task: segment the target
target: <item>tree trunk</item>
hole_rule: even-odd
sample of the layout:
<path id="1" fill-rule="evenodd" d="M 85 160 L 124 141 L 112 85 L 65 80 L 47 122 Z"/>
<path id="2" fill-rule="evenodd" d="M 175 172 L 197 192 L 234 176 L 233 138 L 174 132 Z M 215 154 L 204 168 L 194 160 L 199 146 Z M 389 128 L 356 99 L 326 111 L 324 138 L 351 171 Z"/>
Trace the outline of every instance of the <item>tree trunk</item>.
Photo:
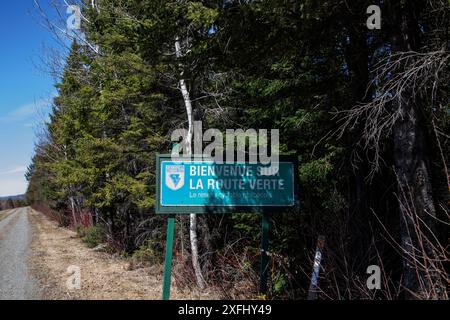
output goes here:
<path id="1" fill-rule="evenodd" d="M 70 206 L 72 215 L 73 223 L 73 224 L 75 228 L 78 224 L 77 218 L 76 215 L 76 210 L 74 198 L 72 195 L 72 191 L 73 189 L 71 184 L 68 185 L 68 190 Z M 68 161 L 67 148 L 67 146 L 63 144 L 64 156 L 65 161 Z"/>
<path id="2" fill-rule="evenodd" d="M 399 103 L 395 107 L 399 108 L 402 116 L 393 127 L 395 169 L 398 181 L 398 191 L 400 218 L 400 233 L 403 256 L 403 286 L 407 290 L 406 297 L 412 299 L 438 299 L 444 296 L 444 288 L 439 274 L 434 263 L 436 255 L 433 248 L 436 210 L 434 205 L 425 132 L 425 120 L 420 113 L 421 104 L 420 97 L 414 96 L 412 88 L 400 98 Z M 419 28 L 417 16 L 420 5 L 414 1 L 409 1 L 403 8 L 396 7 L 397 20 L 400 27 L 394 35 L 393 44 L 394 50 L 398 52 L 415 51 L 420 50 Z"/>
<path id="3" fill-rule="evenodd" d="M 206 284 L 202 274 L 201 265 L 200 267 L 198 248 L 197 225 L 197 218 L 196 214 L 190 214 L 190 238 L 192 259 L 192 263 L 196 278 L 197 285 L 202 289 L 206 287 Z M 180 89 L 182 94 L 185 106 L 188 119 L 188 134 L 186 138 L 186 151 L 187 155 L 192 155 L 192 143 L 194 126 L 194 122 L 192 104 L 189 92 L 182 74 L 179 83 Z M 175 42 L 175 47 L 177 59 L 182 56 L 181 49 L 181 45 L 178 37 Z"/>
<path id="4" fill-rule="evenodd" d="M 78 224 L 77 218 L 76 217 L 76 213 L 75 202 L 73 196 L 70 196 L 69 199 L 70 204 L 71 208 L 72 217 L 74 226 L 76 227 Z M 69 186 L 69 190 L 72 190 L 71 189 L 70 184 Z M 68 191 L 70 192 L 72 191 Z"/>
<path id="5" fill-rule="evenodd" d="M 433 200 L 429 171 L 427 155 L 425 148 L 426 144 L 424 133 L 421 127 L 417 111 L 412 101 L 401 105 L 403 117 L 394 127 L 394 139 L 395 149 L 394 153 L 396 174 L 397 173 L 400 208 L 400 222 L 401 242 L 404 256 L 403 263 L 403 275 L 404 287 L 408 290 L 408 298 L 440 298 L 444 292 L 439 274 L 434 268 L 432 261 L 435 256 L 432 243 L 436 212 Z"/>

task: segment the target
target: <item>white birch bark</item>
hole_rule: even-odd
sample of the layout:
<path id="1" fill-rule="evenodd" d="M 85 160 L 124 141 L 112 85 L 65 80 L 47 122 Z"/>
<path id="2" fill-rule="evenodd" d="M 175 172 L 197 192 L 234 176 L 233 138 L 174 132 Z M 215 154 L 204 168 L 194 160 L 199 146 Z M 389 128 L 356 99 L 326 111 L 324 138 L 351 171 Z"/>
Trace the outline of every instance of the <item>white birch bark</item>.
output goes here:
<path id="1" fill-rule="evenodd" d="M 72 191 L 73 189 L 71 184 L 69 184 L 68 187 L 69 200 L 71 209 L 72 217 L 74 225 L 75 226 L 77 226 L 78 222 L 77 220 L 76 213 L 75 203 L 74 199 L 72 195 Z M 64 153 L 64 158 L 67 162 L 68 160 L 67 152 L 66 148 L 67 148 L 65 144 L 63 147 Z"/>
<path id="2" fill-rule="evenodd" d="M 203 277 L 199 260 L 198 246 L 197 227 L 197 218 L 196 214 L 190 214 L 190 239 L 192 259 L 192 263 L 196 278 L 197 285 L 202 289 L 206 287 L 206 283 Z M 188 121 L 188 133 L 186 139 L 186 151 L 187 155 L 192 155 L 192 145 L 194 125 L 194 119 L 193 114 L 192 103 L 188 89 L 182 73 L 181 72 L 179 83 L 180 88 L 183 98 L 186 110 Z M 176 37 L 175 44 L 176 55 L 178 59 L 182 56 L 180 40 Z"/>

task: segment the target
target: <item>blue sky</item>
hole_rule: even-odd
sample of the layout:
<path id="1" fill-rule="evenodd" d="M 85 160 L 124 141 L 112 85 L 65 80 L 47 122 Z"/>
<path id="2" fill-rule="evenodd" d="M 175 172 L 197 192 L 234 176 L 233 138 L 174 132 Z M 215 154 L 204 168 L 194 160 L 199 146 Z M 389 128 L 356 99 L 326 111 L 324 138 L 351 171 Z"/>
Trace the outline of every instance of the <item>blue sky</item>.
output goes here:
<path id="1" fill-rule="evenodd" d="M 55 94 L 54 81 L 51 76 L 39 70 L 40 58 L 44 51 L 43 47 L 58 47 L 49 32 L 40 24 L 32 0 L 20 0 L 16 1 L 2 1 L 0 8 L 0 36 L 1 40 L 0 53 L 0 187 L 0 196 L 20 194 L 25 192 L 27 184 L 24 175 L 26 168 L 30 163 L 34 148 L 36 128 L 43 122 L 50 109 L 51 97 Z M 44 10 L 48 5 L 44 4 L 52 0 L 41 0 Z"/>

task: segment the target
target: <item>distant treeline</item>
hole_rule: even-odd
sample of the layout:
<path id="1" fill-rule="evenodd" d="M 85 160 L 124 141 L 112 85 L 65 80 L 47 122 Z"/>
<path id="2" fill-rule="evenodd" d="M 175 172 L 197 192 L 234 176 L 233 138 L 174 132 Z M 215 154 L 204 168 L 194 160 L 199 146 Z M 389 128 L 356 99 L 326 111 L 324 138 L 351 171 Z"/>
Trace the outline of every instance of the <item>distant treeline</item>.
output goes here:
<path id="1" fill-rule="evenodd" d="M 105 241 L 111 249 L 142 262 L 161 263 L 164 251 L 166 221 L 164 217 L 155 215 L 155 155 L 171 151 L 170 133 L 175 129 L 188 127 L 194 120 L 203 122 L 203 129 L 280 129 L 280 152 L 298 157 L 300 213 L 273 214 L 271 218 L 269 297 L 300 299 L 308 297 L 316 247 L 321 250 L 320 276 L 311 296 L 323 299 L 349 299 L 448 298 L 448 254 L 450 122 L 450 33 L 449 0 L 360 0 L 346 1 L 304 0 L 229 1 L 153 0 L 99 0 L 82 2 L 82 29 L 77 32 L 62 69 L 59 55 L 49 67 L 53 75 L 58 75 L 57 92 L 50 120 L 39 138 L 33 162 L 28 171 L 29 187 L 26 198 L 34 206 L 50 214 L 62 224 L 76 228 L 91 246 Z M 225 298 L 257 296 L 260 244 L 260 216 L 252 214 L 177 216 L 174 277 L 179 286 L 208 286 L 221 289 Z M 381 8 L 382 24 L 380 30 L 367 28 L 367 7 L 377 5 Z M 367 267 L 378 265 L 382 271 L 380 291 L 367 288 Z M 57 30 L 48 20 L 50 30 Z"/>
<path id="2" fill-rule="evenodd" d="M 0 210 L 4 210 L 16 208 L 23 207 L 27 205 L 27 200 L 26 202 L 25 196 L 14 196 L 12 197 L 4 197 L 0 198 Z"/>

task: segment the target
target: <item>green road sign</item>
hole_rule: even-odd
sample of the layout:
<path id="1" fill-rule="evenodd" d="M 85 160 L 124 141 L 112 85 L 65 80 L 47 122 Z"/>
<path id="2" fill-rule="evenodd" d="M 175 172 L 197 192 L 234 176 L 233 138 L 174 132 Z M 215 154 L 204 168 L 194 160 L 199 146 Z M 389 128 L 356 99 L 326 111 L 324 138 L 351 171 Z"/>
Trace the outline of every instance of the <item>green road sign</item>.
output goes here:
<path id="1" fill-rule="evenodd" d="M 157 155 L 157 197 L 156 214 L 168 214 L 167 227 L 167 235 L 162 298 L 167 301 L 170 297 L 170 290 L 175 218 L 174 214 L 205 213 L 211 213 L 215 214 L 239 212 L 256 212 L 261 213 L 261 225 L 262 229 L 261 240 L 260 293 L 266 293 L 267 287 L 267 277 L 269 261 L 268 251 L 269 243 L 269 218 L 271 213 L 283 211 L 294 211 L 298 209 L 297 190 L 298 163 L 294 157 L 282 156 L 277 164 L 278 170 L 274 171 L 272 165 L 252 164 L 244 162 L 228 163 L 218 163 L 194 157 L 190 159 L 172 159 L 170 155 Z"/>
<path id="2" fill-rule="evenodd" d="M 274 173 L 272 165 L 252 164 L 243 162 L 229 163 L 217 163 L 212 161 L 195 159 L 171 159 L 170 155 L 159 155 L 157 161 L 157 201 L 156 212 L 161 214 L 186 213 L 217 213 L 278 211 L 296 207 L 296 187 L 297 167 L 295 159 L 283 155 L 278 163 L 278 170 Z"/>

